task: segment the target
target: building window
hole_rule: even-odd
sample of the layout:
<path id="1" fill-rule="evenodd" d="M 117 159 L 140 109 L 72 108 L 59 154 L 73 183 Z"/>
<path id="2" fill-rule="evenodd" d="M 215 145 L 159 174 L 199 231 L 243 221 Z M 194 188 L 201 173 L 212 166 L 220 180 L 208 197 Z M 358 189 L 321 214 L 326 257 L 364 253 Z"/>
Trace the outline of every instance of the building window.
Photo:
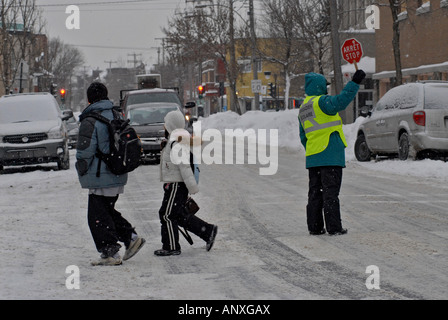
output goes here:
<path id="1" fill-rule="evenodd" d="M 258 73 L 262 72 L 263 68 L 262 70 L 262 60 L 258 59 L 257 59 L 255 63 L 256 65 L 256 69 Z"/>
<path id="2" fill-rule="evenodd" d="M 239 59 L 238 62 L 239 65 L 242 73 L 251 73 L 252 71 L 252 61 L 250 58 L 246 58 L 244 59 Z M 255 63 L 257 72 L 259 73 L 262 72 L 262 62 L 260 59 L 256 59 Z"/>
<path id="3" fill-rule="evenodd" d="M 242 73 L 250 73 L 252 70 L 251 59 L 247 59 L 247 58 L 245 59 L 239 59 L 238 62 L 239 65 Z"/>

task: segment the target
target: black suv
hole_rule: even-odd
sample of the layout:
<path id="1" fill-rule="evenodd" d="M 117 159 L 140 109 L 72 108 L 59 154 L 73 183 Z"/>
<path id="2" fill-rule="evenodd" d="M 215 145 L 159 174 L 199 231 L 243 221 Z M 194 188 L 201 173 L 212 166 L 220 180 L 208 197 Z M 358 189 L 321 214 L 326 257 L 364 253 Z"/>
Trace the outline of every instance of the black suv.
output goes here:
<path id="1" fill-rule="evenodd" d="M 178 110 L 185 114 L 181 101 L 176 91 L 171 89 L 141 89 L 127 92 L 122 102 L 121 107 L 127 119 L 130 119 L 130 124 L 136 131 L 142 141 L 143 153 L 143 160 L 159 162 L 161 149 L 161 143 L 165 138 L 164 123 L 164 119 L 167 113 L 174 110 Z M 185 108 L 192 108 L 196 104 L 188 102 Z M 186 129 L 190 123 L 186 121 Z"/>

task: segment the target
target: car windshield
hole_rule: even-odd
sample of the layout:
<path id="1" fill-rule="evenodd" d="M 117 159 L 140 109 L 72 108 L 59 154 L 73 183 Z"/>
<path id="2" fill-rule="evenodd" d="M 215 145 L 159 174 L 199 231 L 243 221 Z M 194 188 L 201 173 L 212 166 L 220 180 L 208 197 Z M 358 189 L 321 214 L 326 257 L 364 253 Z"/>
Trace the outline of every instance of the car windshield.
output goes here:
<path id="1" fill-rule="evenodd" d="M 425 109 L 448 109 L 448 86 L 427 86 L 425 89 Z"/>
<path id="2" fill-rule="evenodd" d="M 172 92 L 161 92 L 157 93 L 151 92 L 153 93 L 141 93 L 129 95 L 127 102 L 127 105 L 133 105 L 145 103 L 163 102 L 168 103 L 175 103 L 181 106 L 181 102 L 179 98 L 176 93 Z"/>
<path id="3" fill-rule="evenodd" d="M 131 109 L 128 116 L 131 125 L 147 125 L 159 123 L 164 123 L 164 119 L 167 114 L 172 111 L 178 110 L 179 109 L 173 106 L 171 107 L 151 107 Z"/>
<path id="4" fill-rule="evenodd" d="M 3 98 L 0 102 L 0 124 L 42 121 L 53 120 L 57 119 L 59 115 L 55 106 L 47 97 L 28 96 L 26 97 L 9 97 Z"/>

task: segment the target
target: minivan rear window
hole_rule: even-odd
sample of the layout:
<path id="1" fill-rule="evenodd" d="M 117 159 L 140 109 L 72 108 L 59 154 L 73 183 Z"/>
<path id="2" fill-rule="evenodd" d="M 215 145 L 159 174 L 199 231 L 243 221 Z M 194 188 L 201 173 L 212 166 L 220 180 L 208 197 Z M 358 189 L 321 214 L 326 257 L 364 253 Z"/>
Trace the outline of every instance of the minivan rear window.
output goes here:
<path id="1" fill-rule="evenodd" d="M 424 105 L 425 109 L 448 109 L 448 86 L 426 86 L 425 89 L 425 103 Z"/>

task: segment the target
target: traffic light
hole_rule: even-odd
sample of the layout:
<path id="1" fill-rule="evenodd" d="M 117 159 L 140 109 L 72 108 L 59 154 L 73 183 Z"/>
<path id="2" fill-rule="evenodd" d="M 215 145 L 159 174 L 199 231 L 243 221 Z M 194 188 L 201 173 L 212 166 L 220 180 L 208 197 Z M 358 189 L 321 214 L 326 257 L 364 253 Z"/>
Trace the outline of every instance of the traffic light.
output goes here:
<path id="1" fill-rule="evenodd" d="M 202 99 L 203 97 L 204 92 L 204 88 L 201 84 L 199 87 L 198 85 L 198 95 L 199 99 Z"/>
<path id="2" fill-rule="evenodd" d="M 55 83 L 51 84 L 50 88 L 50 92 L 54 97 L 57 93 L 56 88 L 57 90 L 57 84 L 53 84 Z"/>
<path id="3" fill-rule="evenodd" d="M 61 90 L 60 88 L 60 93 L 61 101 L 64 102 L 65 102 L 66 91 L 63 87 Z"/>
<path id="4" fill-rule="evenodd" d="M 224 82 L 220 82 L 219 85 L 219 96 L 224 96 L 226 92 Z"/>
<path id="5" fill-rule="evenodd" d="M 269 94 L 271 97 L 276 98 L 276 86 L 274 84 L 270 83 L 268 84 L 269 88 Z"/>

